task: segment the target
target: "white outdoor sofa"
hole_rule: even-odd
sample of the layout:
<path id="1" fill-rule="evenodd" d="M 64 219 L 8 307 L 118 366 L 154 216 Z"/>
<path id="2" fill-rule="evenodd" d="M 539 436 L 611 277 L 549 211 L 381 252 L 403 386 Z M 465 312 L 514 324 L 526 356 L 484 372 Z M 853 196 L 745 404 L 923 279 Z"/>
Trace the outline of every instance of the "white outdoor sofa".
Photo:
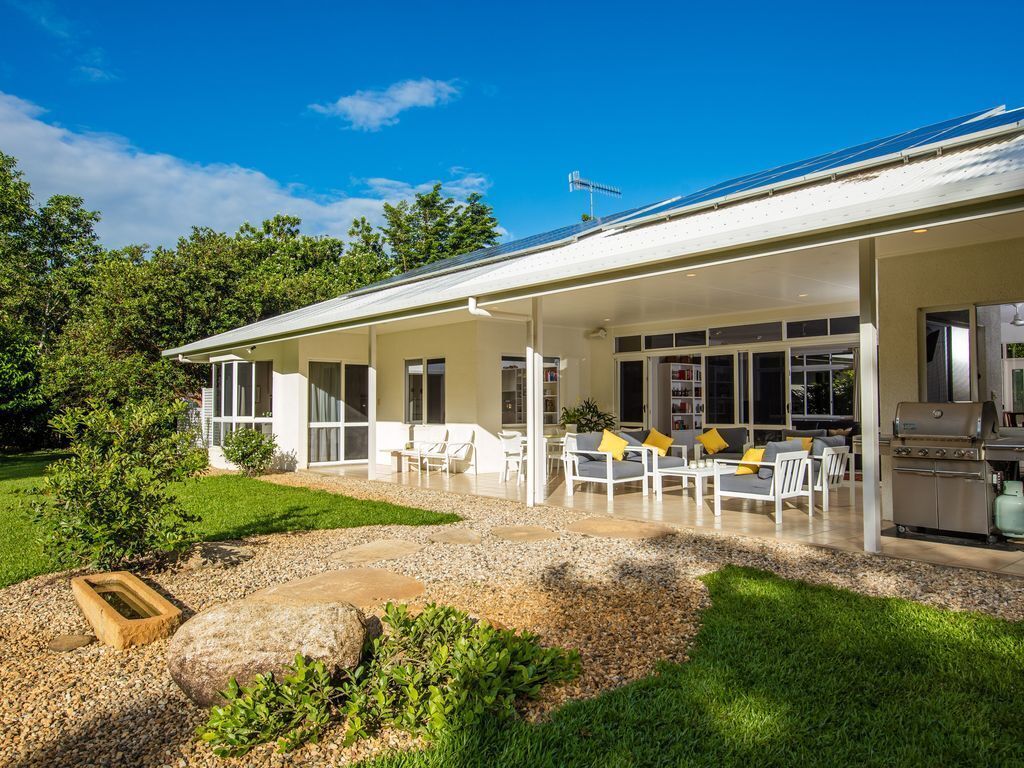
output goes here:
<path id="1" fill-rule="evenodd" d="M 574 483 L 595 483 L 604 484 L 609 501 L 613 499 L 615 485 L 640 482 L 644 496 L 648 495 L 650 470 L 648 464 L 648 449 L 631 445 L 625 448 L 626 455 L 632 454 L 641 456 L 640 461 L 628 460 L 615 460 L 611 452 L 604 452 L 597 450 L 603 436 L 599 431 L 566 436 L 566 444 L 563 457 L 567 494 L 571 497 L 574 493 Z"/>
<path id="2" fill-rule="evenodd" d="M 778 527 L 782 523 L 783 502 L 790 498 L 806 497 L 809 517 L 813 515 L 813 499 L 814 485 L 811 476 L 810 451 L 803 450 L 801 441 L 786 441 L 767 444 L 762 462 L 756 462 L 731 459 L 719 459 L 714 461 L 714 513 L 716 517 L 721 517 L 721 499 L 726 498 L 738 498 L 774 503 L 774 521 Z M 740 464 L 757 466 L 758 470 L 751 474 L 734 474 Z"/>
<path id="3" fill-rule="evenodd" d="M 427 442 L 426 449 L 421 452 L 421 460 L 427 473 L 433 468 L 450 475 L 453 468 L 463 464 L 467 467 L 472 464 L 475 472 L 476 466 L 474 451 L 474 433 L 469 430 L 461 430 L 457 429 L 447 430 L 443 441 L 432 445 Z"/>
<path id="4" fill-rule="evenodd" d="M 814 491 L 821 494 L 823 512 L 829 512 L 830 491 L 840 489 L 844 483 L 848 483 L 851 507 L 855 504 L 855 492 L 854 473 L 850 448 L 844 444 L 826 445 L 824 439 L 815 438 L 810 459 L 812 466 L 811 471 Z M 849 469 L 849 480 L 845 479 Z"/>

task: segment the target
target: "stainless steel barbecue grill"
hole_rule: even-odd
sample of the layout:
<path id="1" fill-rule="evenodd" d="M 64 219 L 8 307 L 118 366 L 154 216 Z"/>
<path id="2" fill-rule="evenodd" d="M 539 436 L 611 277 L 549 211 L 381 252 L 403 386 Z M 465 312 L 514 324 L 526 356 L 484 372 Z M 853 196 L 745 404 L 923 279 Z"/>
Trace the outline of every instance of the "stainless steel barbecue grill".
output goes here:
<path id="1" fill-rule="evenodd" d="M 998 437 L 997 413 L 993 402 L 947 403 L 902 402 L 897 406 L 893 435 L 889 450 L 892 462 L 893 518 L 901 532 L 914 528 L 993 536 L 992 505 L 995 493 L 986 454 L 989 441 Z"/>

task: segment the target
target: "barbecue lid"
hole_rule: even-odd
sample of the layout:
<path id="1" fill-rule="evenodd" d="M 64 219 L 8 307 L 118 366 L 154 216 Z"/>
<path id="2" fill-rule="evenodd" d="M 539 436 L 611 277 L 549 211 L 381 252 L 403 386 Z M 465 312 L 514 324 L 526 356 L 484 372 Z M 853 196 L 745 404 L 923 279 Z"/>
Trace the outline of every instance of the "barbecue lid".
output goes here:
<path id="1" fill-rule="evenodd" d="M 902 402 L 898 404 L 894 423 L 894 435 L 901 437 L 917 437 L 990 439 L 996 436 L 998 427 L 997 412 L 993 401 L 983 402 L 939 402 L 933 403 L 911 402 Z"/>

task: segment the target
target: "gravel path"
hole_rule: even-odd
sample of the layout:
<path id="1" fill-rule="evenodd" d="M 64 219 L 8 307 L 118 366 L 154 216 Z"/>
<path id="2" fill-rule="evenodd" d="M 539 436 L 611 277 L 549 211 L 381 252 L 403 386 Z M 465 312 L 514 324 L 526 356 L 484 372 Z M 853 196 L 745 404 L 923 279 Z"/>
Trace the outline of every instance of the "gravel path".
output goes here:
<path id="1" fill-rule="evenodd" d="M 453 526 L 385 526 L 252 537 L 244 542 L 241 555 L 218 563 L 219 547 L 209 546 L 186 567 L 146 575 L 149 581 L 183 608 L 187 614 L 274 584 L 339 567 L 330 556 L 341 549 L 383 538 L 400 538 L 423 544 L 423 549 L 399 559 L 371 564 L 420 579 L 427 586 L 423 601 L 446 602 L 502 623 L 536 632 L 547 642 L 581 649 L 584 675 L 575 683 L 547 693 L 527 714 L 535 718 L 568 698 L 587 696 L 648 674 L 658 659 L 684 660 L 707 595 L 697 577 L 728 563 L 752 566 L 808 582 L 845 587 L 867 595 L 903 597 L 939 607 L 979 611 L 1012 620 L 1024 619 L 1024 597 L 1020 580 L 997 575 L 712 532 L 681 531 L 670 537 L 635 540 L 596 538 L 566 531 L 568 525 L 588 515 L 563 508 L 526 508 L 519 503 L 349 479 L 298 473 L 268 478 L 273 482 L 314 486 L 350 495 L 457 513 L 466 518 Z M 65 654 L 48 650 L 45 644 L 56 635 L 90 631 L 77 609 L 65 573 L 37 577 L 0 591 L 0 766 L 64 766 L 333 765 L 389 747 L 408 746 L 412 741 L 398 733 L 345 750 L 337 728 L 320 744 L 283 757 L 264 746 L 241 760 L 220 761 L 191 738 L 205 714 L 186 700 L 165 672 L 166 640 L 120 653 L 96 643 Z M 558 531 L 558 538 L 524 543 L 507 542 L 488 534 L 492 526 L 537 525 Z M 454 528 L 474 530 L 483 536 L 478 545 L 430 542 L 433 533 Z"/>

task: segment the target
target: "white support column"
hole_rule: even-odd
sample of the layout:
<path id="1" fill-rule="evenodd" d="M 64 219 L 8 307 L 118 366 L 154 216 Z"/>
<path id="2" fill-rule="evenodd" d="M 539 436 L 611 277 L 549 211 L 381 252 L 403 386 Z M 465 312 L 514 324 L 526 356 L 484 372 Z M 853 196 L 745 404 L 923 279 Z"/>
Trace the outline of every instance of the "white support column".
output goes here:
<path id="1" fill-rule="evenodd" d="M 881 516 L 882 510 L 880 476 L 880 429 L 878 359 L 877 268 L 874 238 L 859 241 L 860 346 L 859 351 L 860 369 L 858 373 L 861 423 L 863 492 L 862 497 L 864 549 L 868 552 L 881 552 Z"/>
<path id="2" fill-rule="evenodd" d="M 368 428 L 367 451 L 368 455 L 367 472 L 368 479 L 372 480 L 376 479 L 377 452 L 377 340 L 375 327 L 370 325 L 368 329 L 368 403 L 367 408 Z"/>
<path id="3" fill-rule="evenodd" d="M 526 371 L 527 381 L 527 477 L 527 506 L 534 506 L 544 500 L 546 459 L 543 441 L 543 384 L 542 319 L 541 299 L 536 298 L 532 300 L 531 320 L 527 325 Z"/>

